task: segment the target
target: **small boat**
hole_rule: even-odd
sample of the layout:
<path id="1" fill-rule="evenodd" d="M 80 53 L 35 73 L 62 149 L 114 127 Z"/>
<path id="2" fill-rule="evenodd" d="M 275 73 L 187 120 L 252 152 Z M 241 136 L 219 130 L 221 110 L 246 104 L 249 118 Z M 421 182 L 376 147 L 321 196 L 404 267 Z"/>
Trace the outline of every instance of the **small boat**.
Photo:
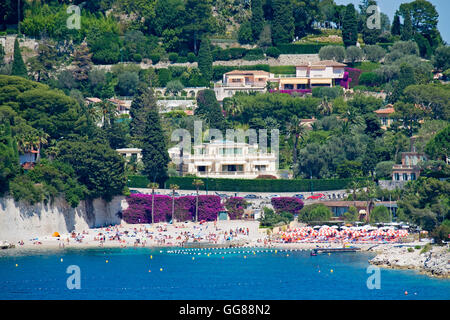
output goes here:
<path id="1" fill-rule="evenodd" d="M 315 249 L 311 251 L 310 254 L 312 256 L 317 256 L 317 250 Z"/>

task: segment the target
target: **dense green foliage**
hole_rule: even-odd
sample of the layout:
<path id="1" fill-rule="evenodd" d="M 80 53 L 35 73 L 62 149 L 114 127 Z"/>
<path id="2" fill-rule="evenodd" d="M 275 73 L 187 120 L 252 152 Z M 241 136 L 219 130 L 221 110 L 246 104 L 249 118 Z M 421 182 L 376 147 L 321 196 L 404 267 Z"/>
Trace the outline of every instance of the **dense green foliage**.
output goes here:
<path id="1" fill-rule="evenodd" d="M 310 204 L 312 205 L 307 205 L 303 208 L 302 208 L 298 217 L 298 220 L 304 222 L 320 222 L 329 221 L 331 218 L 332 214 L 330 208 L 322 204 Z"/>

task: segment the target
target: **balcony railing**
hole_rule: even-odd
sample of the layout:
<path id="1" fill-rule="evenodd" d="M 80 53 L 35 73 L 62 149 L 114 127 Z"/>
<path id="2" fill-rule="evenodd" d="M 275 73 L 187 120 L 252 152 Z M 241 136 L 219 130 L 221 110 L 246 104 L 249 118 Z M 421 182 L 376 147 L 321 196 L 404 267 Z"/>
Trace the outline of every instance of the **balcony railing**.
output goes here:
<path id="1" fill-rule="evenodd" d="M 215 86 L 217 88 L 223 87 L 224 88 L 265 88 L 266 86 L 266 82 L 247 82 L 245 83 L 216 83 Z"/>

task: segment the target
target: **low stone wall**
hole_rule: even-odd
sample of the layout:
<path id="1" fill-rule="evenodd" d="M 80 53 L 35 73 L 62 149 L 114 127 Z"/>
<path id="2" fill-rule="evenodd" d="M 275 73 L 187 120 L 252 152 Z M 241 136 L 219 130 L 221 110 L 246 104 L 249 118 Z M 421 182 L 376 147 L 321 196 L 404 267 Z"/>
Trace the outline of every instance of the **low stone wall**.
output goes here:
<path id="1" fill-rule="evenodd" d="M 58 198 L 52 203 L 47 204 L 41 203 L 33 205 L 29 205 L 22 202 L 15 202 L 11 197 L 0 198 L 0 240 L 16 241 L 29 239 L 34 237 L 49 236 L 54 232 L 65 233 L 84 230 L 90 228 L 108 225 L 121 224 L 121 219 L 118 213 L 125 209 L 127 204 L 124 196 L 117 196 L 109 202 L 99 199 L 83 201 L 75 208 L 70 207 L 64 199 Z"/>

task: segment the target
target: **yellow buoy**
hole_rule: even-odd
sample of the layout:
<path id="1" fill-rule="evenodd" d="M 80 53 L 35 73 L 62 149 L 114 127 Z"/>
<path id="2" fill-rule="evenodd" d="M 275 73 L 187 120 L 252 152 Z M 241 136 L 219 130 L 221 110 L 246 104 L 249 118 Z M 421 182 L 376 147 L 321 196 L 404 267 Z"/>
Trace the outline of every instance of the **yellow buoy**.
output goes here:
<path id="1" fill-rule="evenodd" d="M 245 259 L 248 257 L 244 256 L 244 260 Z"/>
<path id="2" fill-rule="evenodd" d="M 331 269 L 330 272 L 333 273 L 333 269 Z"/>
<path id="3" fill-rule="evenodd" d="M 163 268 L 160 268 L 160 271 L 163 271 Z"/>
<path id="4" fill-rule="evenodd" d="M 275 250 L 275 253 L 277 253 L 277 250 Z"/>
<path id="5" fill-rule="evenodd" d="M 151 260 L 153 258 L 151 254 L 150 257 Z"/>
<path id="6" fill-rule="evenodd" d="M 63 262 L 63 258 L 62 257 L 60 261 Z"/>
<path id="7" fill-rule="evenodd" d="M 195 257 L 192 257 L 192 260 L 195 260 Z"/>
<path id="8" fill-rule="evenodd" d="M 107 260 L 104 262 L 108 263 L 110 261 Z"/>
<path id="9" fill-rule="evenodd" d="M 288 257 L 289 257 L 289 254 L 285 255 Z"/>
<path id="10" fill-rule="evenodd" d="M 332 253 L 328 253 L 329 257 L 331 254 Z"/>
<path id="11" fill-rule="evenodd" d="M 14 265 L 17 267 L 18 267 L 18 264 Z"/>

